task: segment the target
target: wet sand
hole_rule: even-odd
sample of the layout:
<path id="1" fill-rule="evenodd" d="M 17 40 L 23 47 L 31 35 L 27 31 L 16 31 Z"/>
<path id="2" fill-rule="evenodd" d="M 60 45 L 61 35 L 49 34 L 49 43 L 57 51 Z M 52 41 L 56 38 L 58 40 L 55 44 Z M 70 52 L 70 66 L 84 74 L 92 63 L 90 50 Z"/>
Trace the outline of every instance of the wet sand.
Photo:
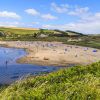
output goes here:
<path id="1" fill-rule="evenodd" d="M 90 64 L 94 62 L 100 61 L 100 50 L 98 49 L 91 48 L 87 47 L 83 47 L 79 46 L 69 45 L 63 44 L 59 42 L 46 42 L 40 41 L 36 42 L 20 41 L 0 41 L 0 44 L 3 45 L 10 47 L 18 48 L 22 48 L 26 49 L 27 53 L 27 55 L 17 60 L 17 62 L 22 63 L 34 64 L 41 65 L 48 65 L 52 66 L 50 65 L 57 66 L 67 66 L 69 64 L 78 64 L 85 65 Z"/>

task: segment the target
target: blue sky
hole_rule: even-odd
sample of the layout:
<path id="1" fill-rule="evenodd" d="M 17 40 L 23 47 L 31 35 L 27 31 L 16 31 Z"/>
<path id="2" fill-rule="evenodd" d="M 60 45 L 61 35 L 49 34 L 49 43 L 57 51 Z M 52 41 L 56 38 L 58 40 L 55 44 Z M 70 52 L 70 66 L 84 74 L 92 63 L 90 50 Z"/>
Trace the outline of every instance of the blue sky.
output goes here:
<path id="1" fill-rule="evenodd" d="M 41 28 L 56 29 L 67 30 L 71 30 L 86 33 L 90 33 L 90 34 L 94 33 L 96 34 L 100 33 L 100 1 L 98 0 L 0 0 L 0 26 L 15 27 L 26 27 Z"/>

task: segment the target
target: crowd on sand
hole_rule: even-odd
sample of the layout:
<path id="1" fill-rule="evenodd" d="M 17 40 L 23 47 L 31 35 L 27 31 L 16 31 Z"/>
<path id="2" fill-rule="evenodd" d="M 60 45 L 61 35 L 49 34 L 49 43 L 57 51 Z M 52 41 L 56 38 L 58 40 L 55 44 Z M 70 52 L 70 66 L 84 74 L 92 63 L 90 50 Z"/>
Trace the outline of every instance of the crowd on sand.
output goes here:
<path id="1" fill-rule="evenodd" d="M 70 45 L 64 44 L 60 42 L 51 42 L 35 41 L 30 42 L 28 41 L 0 41 L 0 44 L 3 45 L 4 45 L 8 47 L 23 48 L 27 51 L 27 55 L 17 60 L 17 62 L 22 63 L 26 63 L 42 65 L 46 65 L 63 66 L 67 66 L 67 64 L 80 64 L 85 65 L 95 62 L 100 61 L 100 50 L 98 49 L 91 48 L 87 47 L 78 46 L 74 45 Z"/>

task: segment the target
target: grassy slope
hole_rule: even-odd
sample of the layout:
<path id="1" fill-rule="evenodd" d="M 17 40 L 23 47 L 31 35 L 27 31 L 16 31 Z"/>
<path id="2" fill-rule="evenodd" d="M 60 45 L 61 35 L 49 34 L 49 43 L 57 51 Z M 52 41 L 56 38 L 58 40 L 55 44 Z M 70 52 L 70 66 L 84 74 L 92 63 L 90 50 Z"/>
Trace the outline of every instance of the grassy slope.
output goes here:
<path id="1" fill-rule="evenodd" d="M 29 78 L 22 81 L 17 82 L 14 84 L 10 86 L 6 89 L 0 93 L 0 100 L 100 100 L 100 62 L 90 65 L 86 66 L 78 66 L 71 68 L 59 70 L 59 71 L 51 73 L 45 76 L 38 76 L 34 78 Z"/>
<path id="2" fill-rule="evenodd" d="M 64 41 L 64 43 L 68 44 L 77 45 L 91 47 L 100 49 L 100 36 L 82 36 L 84 37 L 79 37 L 82 38 L 82 41 L 76 42 L 70 42 Z"/>
<path id="3" fill-rule="evenodd" d="M 21 35 L 25 34 L 23 35 L 28 34 L 33 34 L 41 31 L 37 30 L 33 30 L 29 29 L 30 30 L 26 29 L 20 29 L 8 28 L 0 28 L 0 31 L 6 32 L 10 32 L 16 34 L 21 34 Z M 52 32 L 52 30 L 44 30 L 44 32 Z"/>

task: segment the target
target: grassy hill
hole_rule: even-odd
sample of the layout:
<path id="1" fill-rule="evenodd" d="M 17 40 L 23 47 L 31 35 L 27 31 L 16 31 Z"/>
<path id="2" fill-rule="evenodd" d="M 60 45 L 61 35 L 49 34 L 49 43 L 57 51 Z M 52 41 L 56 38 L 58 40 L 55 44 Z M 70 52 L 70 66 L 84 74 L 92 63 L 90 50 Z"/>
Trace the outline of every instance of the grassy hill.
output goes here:
<path id="1" fill-rule="evenodd" d="M 68 30 L 66 31 L 65 32 L 70 36 L 84 36 L 84 34 L 77 32 Z"/>
<path id="2" fill-rule="evenodd" d="M 0 31 L 5 33 L 6 35 L 6 33 L 17 34 L 23 35 L 28 34 L 26 35 L 30 34 L 39 33 L 41 29 L 29 28 L 15 28 L 17 27 L 13 28 L 15 27 L 12 28 L 0 27 Z M 65 31 L 57 30 L 53 30 L 43 29 L 43 32 L 47 34 L 50 33 L 55 34 L 59 33 L 57 34 L 61 33 L 59 34 L 66 34 L 68 36 L 74 36 L 72 35 L 77 36 L 75 35 L 79 36 L 77 35 L 81 36 L 80 35 L 82 36 L 83 34 L 77 32 L 71 31 Z"/>
<path id="3" fill-rule="evenodd" d="M 100 100 L 100 62 L 85 66 L 78 66 L 71 68 L 66 69 L 62 69 L 56 72 L 51 73 L 47 75 L 32 77 L 26 79 L 21 81 L 19 81 L 13 84 L 5 89 L 2 90 L 0 94 L 0 100 Z"/>
<path id="4" fill-rule="evenodd" d="M 6 34 L 7 33 L 16 34 L 23 35 L 28 34 L 32 34 L 40 32 L 40 30 L 39 29 L 25 28 L 8 28 L 0 27 L 0 31 L 4 32 Z M 44 30 L 44 32 L 54 32 L 51 30 Z"/>

